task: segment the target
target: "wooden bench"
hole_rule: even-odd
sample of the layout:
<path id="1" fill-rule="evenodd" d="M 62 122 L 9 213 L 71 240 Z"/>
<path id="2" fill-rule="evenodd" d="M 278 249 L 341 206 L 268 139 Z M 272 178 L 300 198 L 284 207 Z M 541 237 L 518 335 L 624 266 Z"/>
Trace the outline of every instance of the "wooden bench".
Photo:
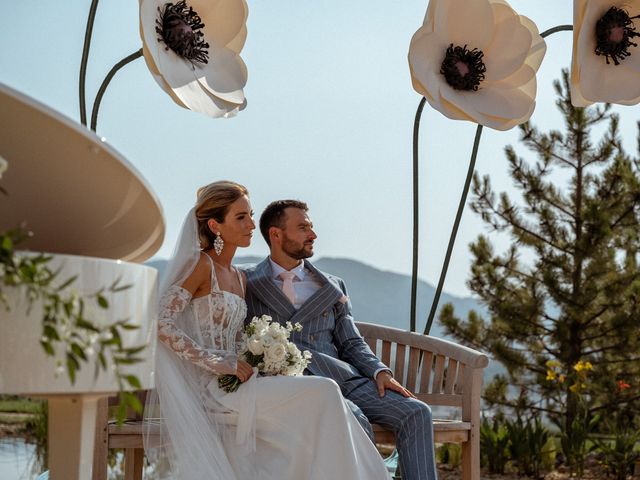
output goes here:
<path id="1" fill-rule="evenodd" d="M 415 393 L 418 398 L 433 407 L 450 407 L 457 419 L 434 419 L 434 433 L 436 443 L 460 443 L 462 447 L 462 480 L 480 480 L 479 428 L 480 424 L 480 398 L 483 374 L 483 370 L 488 364 L 488 357 L 478 351 L 444 340 L 398 329 L 372 324 L 357 322 L 357 327 L 376 355 L 393 370 L 395 378 L 407 388 Z M 107 449 L 125 449 L 124 466 L 125 480 L 141 480 L 144 460 L 143 449 L 142 424 L 139 416 L 134 415 L 121 426 L 108 419 L 109 403 L 105 400 L 99 403 L 93 469 L 93 480 L 107 480 Z M 377 444 L 395 444 L 393 433 L 373 424 Z M 146 392 L 140 392 L 140 397 L 143 401 Z M 108 400 L 113 405 L 115 397 Z"/>
<path id="2" fill-rule="evenodd" d="M 395 378 L 418 398 L 432 407 L 451 407 L 451 413 L 457 414 L 458 419 L 434 419 L 434 437 L 436 443 L 460 443 L 462 447 L 462 480 L 480 480 L 480 448 L 479 444 L 480 410 L 480 399 L 484 368 L 488 365 L 488 357 L 481 352 L 438 338 L 378 325 L 358 322 L 357 327 L 375 354 L 392 369 Z M 394 434 L 375 424 L 373 428 L 376 435 L 376 443 L 395 443 Z"/>

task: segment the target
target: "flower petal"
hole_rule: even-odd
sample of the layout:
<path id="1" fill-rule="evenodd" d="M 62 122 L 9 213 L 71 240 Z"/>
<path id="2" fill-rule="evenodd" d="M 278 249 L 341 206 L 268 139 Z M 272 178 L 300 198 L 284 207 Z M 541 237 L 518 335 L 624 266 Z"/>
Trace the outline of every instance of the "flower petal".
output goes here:
<path id="1" fill-rule="evenodd" d="M 185 104 L 175 95 L 171 87 L 167 83 L 164 79 L 154 63 L 153 60 L 146 47 L 143 43 L 143 54 L 145 62 L 152 76 L 156 82 L 172 99 L 175 103 L 184 108 L 187 108 Z"/>
<path id="2" fill-rule="evenodd" d="M 496 126 L 493 120 L 490 125 L 483 123 L 482 117 L 489 116 L 507 120 L 517 120 L 516 124 L 526 121 L 533 112 L 534 100 L 519 89 L 506 90 L 494 88 L 485 88 L 477 92 L 458 92 L 447 86 L 440 89 L 443 97 L 471 116 L 476 121 L 492 128 L 504 129 Z"/>
<path id="3" fill-rule="evenodd" d="M 586 61 L 580 66 L 580 90 L 584 98 L 593 102 L 603 102 L 629 105 L 637 103 L 640 98 L 640 79 L 639 75 L 614 65 L 613 63 L 606 65 L 602 65 L 601 59 L 594 55 L 593 57 L 587 57 Z"/>
<path id="4" fill-rule="evenodd" d="M 188 2 L 200 16 L 205 26 L 203 30 L 205 41 L 211 45 L 215 45 L 219 47 L 223 47 L 235 40 L 245 25 L 248 14 L 248 7 L 245 0 L 191 0 Z"/>
<path id="5" fill-rule="evenodd" d="M 412 77 L 417 80 L 424 90 L 417 88 L 414 81 L 414 87 L 418 93 L 426 96 L 429 95 L 433 98 L 438 98 L 440 85 L 444 81 L 444 77 L 439 73 L 440 67 L 448 45 L 446 41 L 440 37 L 437 33 L 425 31 L 421 28 L 414 35 L 411 42 L 408 56 Z"/>
<path id="6" fill-rule="evenodd" d="M 172 87 L 175 94 L 190 110 L 199 112 L 213 118 L 219 118 L 229 116 L 239 105 L 226 102 L 211 95 L 197 82 L 191 82 L 178 87 Z"/>
<path id="7" fill-rule="evenodd" d="M 540 35 L 537 26 L 534 22 L 527 17 L 524 16 L 520 16 L 520 20 L 521 24 L 528 28 L 532 35 L 532 42 L 526 62 L 530 66 L 537 72 L 541 64 L 546 53 L 546 48 L 547 48 L 545 40 Z"/>
<path id="8" fill-rule="evenodd" d="M 629 51 L 631 55 L 623 60 L 620 66 L 627 70 L 630 74 L 635 73 L 636 75 L 640 74 L 640 41 L 639 46 L 630 48 Z M 640 81 L 640 78 L 637 80 Z"/>
<path id="9" fill-rule="evenodd" d="M 247 29 L 246 24 L 234 39 L 226 45 L 226 47 L 237 53 L 240 53 L 245 43 L 247 36 Z"/>
<path id="10" fill-rule="evenodd" d="M 484 62 L 486 67 L 485 80 L 496 81 L 502 79 L 515 72 L 522 66 L 529 52 L 532 42 L 532 35 L 528 28 L 521 23 L 518 15 L 514 13 L 496 25 L 493 38 L 485 51 Z M 501 5 L 499 5 L 493 8 L 502 9 L 507 8 Z"/>
<path id="11" fill-rule="evenodd" d="M 157 4 L 152 0 L 141 0 L 140 3 L 139 13 L 140 23 L 140 30 L 142 41 L 150 45 L 157 36 L 155 32 L 155 22 L 157 11 Z"/>
<path id="12" fill-rule="evenodd" d="M 480 87 L 490 88 L 500 88 L 509 89 L 523 86 L 530 82 L 533 78 L 535 80 L 536 71 L 530 66 L 525 63 L 515 72 L 503 79 L 496 81 L 485 80 Z"/>
<path id="13" fill-rule="evenodd" d="M 472 117 L 462 110 L 455 105 L 446 100 L 444 97 L 440 96 L 439 101 L 440 108 L 435 108 L 449 118 L 456 120 L 476 121 Z"/>
<path id="14" fill-rule="evenodd" d="M 197 65 L 195 69 L 195 75 L 202 87 L 217 97 L 228 102 L 239 104 L 244 103 L 244 96 L 243 89 L 246 84 L 248 75 L 246 66 L 238 54 L 227 48 L 220 48 L 210 45 L 210 59 L 208 64 L 202 65 Z"/>
<path id="15" fill-rule="evenodd" d="M 483 51 L 490 40 L 493 32 L 493 13 L 489 0 L 447 0 L 439 2 L 436 6 L 434 30 L 449 43 L 459 46 L 468 45 L 469 49 L 477 48 Z"/>

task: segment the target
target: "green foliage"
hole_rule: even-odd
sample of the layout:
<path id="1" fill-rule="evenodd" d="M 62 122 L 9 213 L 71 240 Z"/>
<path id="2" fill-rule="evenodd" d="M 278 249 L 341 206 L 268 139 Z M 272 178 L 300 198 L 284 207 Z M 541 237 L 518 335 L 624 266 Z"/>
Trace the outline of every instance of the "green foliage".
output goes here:
<path id="1" fill-rule="evenodd" d="M 483 417 L 480 429 L 480 442 L 481 458 L 491 474 L 504 474 L 506 465 L 509 459 L 508 453 L 509 433 L 503 422 L 498 419 L 494 419 L 492 424 L 486 417 Z"/>
<path id="2" fill-rule="evenodd" d="M 602 463 L 610 474 L 617 480 L 626 480 L 628 474 L 633 474 L 633 470 L 636 462 L 640 461 L 640 452 L 636 446 L 640 441 L 640 429 L 636 428 L 633 424 L 619 424 L 614 427 L 609 421 L 607 425 L 609 431 L 613 432 L 613 438 L 610 437 L 606 439 L 598 438 L 595 442 L 600 454 Z"/>
<path id="3" fill-rule="evenodd" d="M 595 449 L 595 445 L 589 439 L 596 429 L 600 420 L 600 415 L 591 415 L 587 407 L 581 403 L 575 416 L 572 421 L 571 428 L 561 432 L 561 447 L 571 471 L 572 472 L 577 472 L 578 476 L 582 478 L 584 467 L 584 463 L 587 455 Z"/>
<path id="4" fill-rule="evenodd" d="M 526 475 L 536 479 L 540 479 L 545 457 L 555 448 L 549 443 L 550 435 L 548 429 L 544 426 L 539 418 L 527 419 L 525 422 L 520 416 L 514 420 L 505 422 L 508 433 L 509 441 L 509 451 L 510 457 L 515 463 L 519 475 Z"/>
<path id="5" fill-rule="evenodd" d="M 109 309 L 107 294 L 112 295 L 129 288 L 117 279 L 110 285 L 90 295 L 81 295 L 72 289 L 76 277 L 59 280 L 59 271 L 52 271 L 48 266 L 52 257 L 44 254 L 16 253 L 15 247 L 31 235 L 21 228 L 0 233 L 0 308 L 10 309 L 6 293 L 8 289 L 17 289 L 24 293 L 28 301 L 27 312 L 38 302 L 43 310 L 41 346 L 47 355 L 58 358 L 58 373 L 66 371 L 71 383 L 75 382 L 77 373 L 83 365 L 93 363 L 96 376 L 111 365 L 117 379 L 124 405 L 119 419 L 123 420 L 127 405 L 141 412 L 140 402 L 123 390 L 140 388 L 140 382 L 135 376 L 125 374 L 122 367 L 140 362 L 142 358 L 138 355 L 146 346 L 125 347 L 122 342 L 122 331 L 140 328 L 125 319 L 105 325 L 91 318 L 90 312 Z M 58 352 L 64 352 L 62 360 Z"/>
<path id="6" fill-rule="evenodd" d="M 39 411 L 41 407 L 41 402 L 39 401 L 26 398 L 14 395 L 2 395 L 0 398 L 0 412 L 15 413 L 35 413 Z"/>
<path id="7" fill-rule="evenodd" d="M 618 118 L 607 105 L 584 108 L 573 107 L 570 100 L 568 74 L 565 70 L 562 83 L 556 81 L 557 105 L 564 118 L 565 132 L 554 130 L 544 133 L 527 123 L 520 126 L 521 142 L 538 157 L 536 161 L 524 160 L 513 147 L 505 148 L 509 172 L 522 198 L 515 202 L 505 193 L 495 193 L 488 177 L 474 176 L 472 207 L 492 232 L 491 236 L 481 234 L 470 247 L 473 258 L 468 285 L 487 307 L 489 318 L 485 319 L 473 311 L 466 320 L 459 319 L 451 306 L 442 310 L 440 320 L 449 334 L 468 345 L 485 350 L 505 367 L 507 373 L 488 382 L 482 398 L 494 409 L 528 411 L 546 416 L 558 426 L 564 437 L 563 449 L 570 453 L 572 463 L 584 461 L 584 450 L 591 420 L 601 411 L 612 413 L 623 410 L 638 396 L 636 383 L 634 395 L 620 393 L 615 382 L 640 378 L 640 337 L 637 333 L 637 320 L 640 316 L 640 270 L 637 263 L 640 249 L 640 159 L 631 157 L 624 151 L 618 131 Z M 502 252 L 496 252 L 490 239 L 496 232 L 511 238 L 511 246 Z M 602 136 L 594 140 L 594 131 Z"/>
<path id="8" fill-rule="evenodd" d="M 442 464 L 448 465 L 455 468 L 461 465 L 461 458 L 462 452 L 460 444 L 450 443 L 446 443 L 437 447 L 436 452 L 436 456 L 439 463 Z"/>
<path id="9" fill-rule="evenodd" d="M 32 466 L 34 471 L 42 472 L 47 469 L 48 463 L 48 445 L 47 441 L 48 421 L 48 406 L 46 401 L 41 401 L 36 403 L 37 409 L 32 417 L 26 421 L 23 434 L 24 433 L 29 441 L 35 443 L 36 447 L 35 455 L 36 453 L 35 464 Z"/>

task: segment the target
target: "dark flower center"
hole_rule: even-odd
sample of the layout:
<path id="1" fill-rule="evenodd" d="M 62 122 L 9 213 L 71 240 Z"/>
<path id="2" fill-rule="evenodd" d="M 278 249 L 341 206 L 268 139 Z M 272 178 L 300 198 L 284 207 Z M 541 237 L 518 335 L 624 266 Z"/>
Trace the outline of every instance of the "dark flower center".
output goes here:
<path id="1" fill-rule="evenodd" d="M 484 53 L 476 48 L 472 50 L 467 49 L 467 44 L 463 47 L 450 45 L 446 51 L 445 57 L 441 66 L 440 73 L 444 75 L 447 82 L 451 87 L 457 90 L 477 91 L 479 85 L 485 78 L 486 67 L 482 60 Z"/>
<path id="2" fill-rule="evenodd" d="M 640 33 L 636 32 L 632 19 L 640 18 L 640 15 L 631 18 L 625 10 L 616 7 L 612 7 L 596 22 L 596 44 L 595 53 L 598 55 L 604 55 L 608 65 L 611 58 L 615 65 L 619 65 L 620 61 L 631 55 L 628 48 L 637 46 L 638 45 L 630 40 L 635 37 L 639 37 Z"/>
<path id="3" fill-rule="evenodd" d="M 156 32 L 159 36 L 157 41 L 164 42 L 166 46 L 166 50 L 170 49 L 183 58 L 191 62 L 208 63 L 208 52 L 209 44 L 203 41 L 204 34 L 201 30 L 204 26 L 198 14 L 190 7 L 186 5 L 186 0 L 182 0 L 174 4 L 172 3 L 165 3 L 163 7 L 158 7 L 159 17 L 156 21 Z"/>

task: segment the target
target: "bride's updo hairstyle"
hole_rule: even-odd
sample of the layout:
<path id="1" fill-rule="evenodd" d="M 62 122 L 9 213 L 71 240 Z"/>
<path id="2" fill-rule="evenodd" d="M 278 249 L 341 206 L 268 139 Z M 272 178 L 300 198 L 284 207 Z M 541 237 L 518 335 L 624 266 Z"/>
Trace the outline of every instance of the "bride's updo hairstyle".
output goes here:
<path id="1" fill-rule="evenodd" d="M 248 195 L 248 191 L 245 186 L 231 181 L 218 181 L 202 187 L 198 189 L 195 213 L 198 224 L 198 230 L 201 250 L 208 250 L 213 247 L 213 243 L 216 237 L 215 233 L 211 231 L 207 223 L 209 219 L 213 218 L 219 223 L 223 223 L 231 205 L 244 195 Z"/>

